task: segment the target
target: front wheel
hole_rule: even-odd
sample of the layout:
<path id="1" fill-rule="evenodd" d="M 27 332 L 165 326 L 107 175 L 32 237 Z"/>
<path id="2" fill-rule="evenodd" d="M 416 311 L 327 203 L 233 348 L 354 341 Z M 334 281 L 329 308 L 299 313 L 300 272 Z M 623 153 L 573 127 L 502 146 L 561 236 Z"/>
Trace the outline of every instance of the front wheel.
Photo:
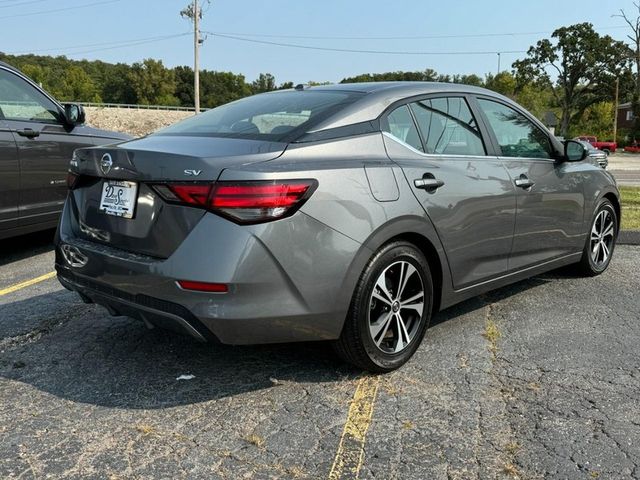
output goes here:
<path id="1" fill-rule="evenodd" d="M 428 263 L 423 253 L 412 244 L 404 241 L 397 241 L 384 246 L 372 257 L 361 276 L 353 296 L 348 315 L 340 337 L 335 343 L 335 349 L 343 359 L 363 369 L 374 372 L 387 372 L 398 368 L 411 358 L 421 343 L 430 320 L 433 301 L 433 285 Z"/>
<path id="2" fill-rule="evenodd" d="M 598 275 L 605 271 L 611 260 L 615 246 L 618 232 L 618 221 L 616 211 L 612 204 L 609 200 L 603 199 L 599 204 L 595 212 L 587 238 L 582 257 L 578 264 L 578 268 L 581 273 L 587 276 L 593 276 Z"/>

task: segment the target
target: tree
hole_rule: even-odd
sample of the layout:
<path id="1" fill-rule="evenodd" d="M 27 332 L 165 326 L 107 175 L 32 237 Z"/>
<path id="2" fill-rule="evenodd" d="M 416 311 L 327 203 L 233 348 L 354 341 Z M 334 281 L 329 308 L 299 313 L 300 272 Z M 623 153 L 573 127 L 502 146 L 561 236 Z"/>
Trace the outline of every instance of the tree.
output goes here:
<path id="1" fill-rule="evenodd" d="M 260 73 L 258 79 L 252 82 L 251 87 L 252 93 L 255 94 L 267 92 L 272 91 L 277 89 L 276 85 L 275 78 L 272 74 L 268 73 Z"/>
<path id="2" fill-rule="evenodd" d="M 174 96 L 176 88 L 175 74 L 173 70 L 166 69 L 160 60 L 146 59 L 141 63 L 134 63 L 129 74 L 129 79 L 136 94 L 138 103 L 143 104 L 168 105 L 178 105 L 178 99 Z"/>
<path id="3" fill-rule="evenodd" d="M 634 116 L 634 123 L 632 135 L 635 139 L 640 133 L 640 3 L 633 2 L 633 4 L 637 11 L 637 15 L 635 19 L 630 16 L 622 9 L 620 9 L 620 14 L 615 16 L 622 18 L 627 24 L 631 28 L 632 34 L 626 36 L 632 42 L 632 54 L 636 69 L 635 79 L 632 97 L 632 109 Z"/>
<path id="4" fill-rule="evenodd" d="M 616 78 L 628 65 L 628 48 L 623 42 L 617 41 L 608 36 L 600 36 L 589 22 L 556 29 L 552 35 L 552 40 L 544 39 L 528 49 L 527 58 L 514 62 L 513 66 L 521 82 L 540 82 L 550 86 L 553 97 L 561 110 L 560 134 L 564 136 L 568 134 L 570 123 L 581 117 L 588 107 L 598 102 L 608 100 L 613 96 L 613 84 Z M 555 79 L 550 75 L 549 70 L 553 72 Z"/>
<path id="5" fill-rule="evenodd" d="M 512 73 L 505 71 L 503 71 L 494 75 L 492 74 L 486 74 L 485 87 L 496 92 L 511 98 L 514 98 L 517 84 L 516 79 Z"/>
<path id="6" fill-rule="evenodd" d="M 203 96 L 203 105 L 208 108 L 212 108 L 241 98 L 251 94 L 251 86 L 247 84 L 243 75 L 235 74 L 231 72 L 215 72 L 205 70 L 201 72 L 201 85 Z"/>
<path id="7" fill-rule="evenodd" d="M 122 62 L 117 64 L 106 64 L 102 77 L 101 88 L 103 101 L 109 103 L 132 104 L 137 103 L 137 95 L 129 76 L 132 67 Z"/>
<path id="8" fill-rule="evenodd" d="M 91 78 L 80 66 L 72 66 L 67 69 L 63 79 L 63 91 L 59 98 L 62 100 L 73 101 L 98 102 L 102 101 L 97 89 Z"/>

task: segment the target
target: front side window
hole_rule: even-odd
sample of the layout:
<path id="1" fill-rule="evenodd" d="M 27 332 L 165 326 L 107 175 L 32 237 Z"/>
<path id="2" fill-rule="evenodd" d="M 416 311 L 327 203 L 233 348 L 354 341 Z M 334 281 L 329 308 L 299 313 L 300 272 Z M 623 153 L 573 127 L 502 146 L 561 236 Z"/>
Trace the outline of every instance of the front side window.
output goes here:
<path id="1" fill-rule="evenodd" d="M 4 118 L 9 120 L 32 121 L 50 123 L 58 123 L 58 117 L 59 113 L 56 105 L 43 94 L 23 79 L 16 75 L 5 70 L 0 69 L 0 118 Z"/>
<path id="2" fill-rule="evenodd" d="M 483 99 L 478 99 L 481 108 L 487 117 L 496 137 L 502 152 L 502 156 L 509 157 L 538 158 L 548 159 L 552 157 L 552 149 L 548 136 L 532 122 L 523 115 L 515 110 L 500 103 Z"/>
<path id="3" fill-rule="evenodd" d="M 309 90 L 296 92 L 292 90 L 262 94 L 244 98 L 218 107 L 201 114 L 189 118 L 157 132 L 156 135 L 185 135 L 208 136 L 270 140 L 280 140 L 297 129 L 309 130 L 320 121 L 352 104 L 364 95 L 358 92 Z"/>
<path id="4" fill-rule="evenodd" d="M 486 152 L 478 126 L 464 98 L 458 97 L 445 97 L 425 100 L 413 103 L 411 107 L 415 116 L 426 147 L 426 153 L 437 154 L 484 156 Z"/>
<path id="5" fill-rule="evenodd" d="M 407 106 L 403 105 L 394 110 L 388 115 L 387 119 L 388 127 L 384 129 L 393 136 L 417 150 L 424 152 L 424 150 L 415 123 Z"/>

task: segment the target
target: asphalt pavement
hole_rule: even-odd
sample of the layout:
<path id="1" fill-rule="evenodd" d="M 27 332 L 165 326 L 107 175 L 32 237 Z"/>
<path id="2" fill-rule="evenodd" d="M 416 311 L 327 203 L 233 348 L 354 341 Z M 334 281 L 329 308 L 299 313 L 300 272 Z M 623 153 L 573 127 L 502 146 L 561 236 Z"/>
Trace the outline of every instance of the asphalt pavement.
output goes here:
<path id="1" fill-rule="evenodd" d="M 186 337 L 146 328 L 141 322 L 109 316 L 103 308 L 83 303 L 46 274 L 52 271 L 51 232 L 0 243 L 0 478 L 302 478 L 425 479 L 640 479 L 640 295 L 640 246 L 617 246 L 609 271 L 596 278 L 577 278 L 568 270 L 555 271 L 476 298 L 436 315 L 416 356 L 402 370 L 371 378 L 337 361 L 325 343 L 245 347 L 200 344 Z"/>
<path id="2" fill-rule="evenodd" d="M 614 176 L 619 185 L 628 186 L 640 186 L 640 155 L 636 154 L 629 154 L 620 151 L 609 156 L 609 164 L 608 169 Z"/>

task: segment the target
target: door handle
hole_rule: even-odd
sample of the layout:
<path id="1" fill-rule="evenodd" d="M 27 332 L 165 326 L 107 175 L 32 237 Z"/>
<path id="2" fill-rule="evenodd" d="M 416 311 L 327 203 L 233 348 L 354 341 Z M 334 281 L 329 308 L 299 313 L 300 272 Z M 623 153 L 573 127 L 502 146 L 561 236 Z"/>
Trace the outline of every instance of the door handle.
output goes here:
<path id="1" fill-rule="evenodd" d="M 39 136 L 41 132 L 28 128 L 26 128 L 22 130 L 16 130 L 16 133 L 21 136 L 29 138 L 34 138 Z"/>
<path id="2" fill-rule="evenodd" d="M 526 176 L 527 175 L 521 174 L 519 178 L 517 178 L 514 182 L 516 186 L 521 188 L 526 189 L 530 188 L 536 184 Z"/>
<path id="3" fill-rule="evenodd" d="M 444 181 L 434 178 L 424 177 L 426 178 L 414 179 L 414 186 L 417 188 L 427 190 L 435 190 L 443 186 L 445 183 Z"/>

